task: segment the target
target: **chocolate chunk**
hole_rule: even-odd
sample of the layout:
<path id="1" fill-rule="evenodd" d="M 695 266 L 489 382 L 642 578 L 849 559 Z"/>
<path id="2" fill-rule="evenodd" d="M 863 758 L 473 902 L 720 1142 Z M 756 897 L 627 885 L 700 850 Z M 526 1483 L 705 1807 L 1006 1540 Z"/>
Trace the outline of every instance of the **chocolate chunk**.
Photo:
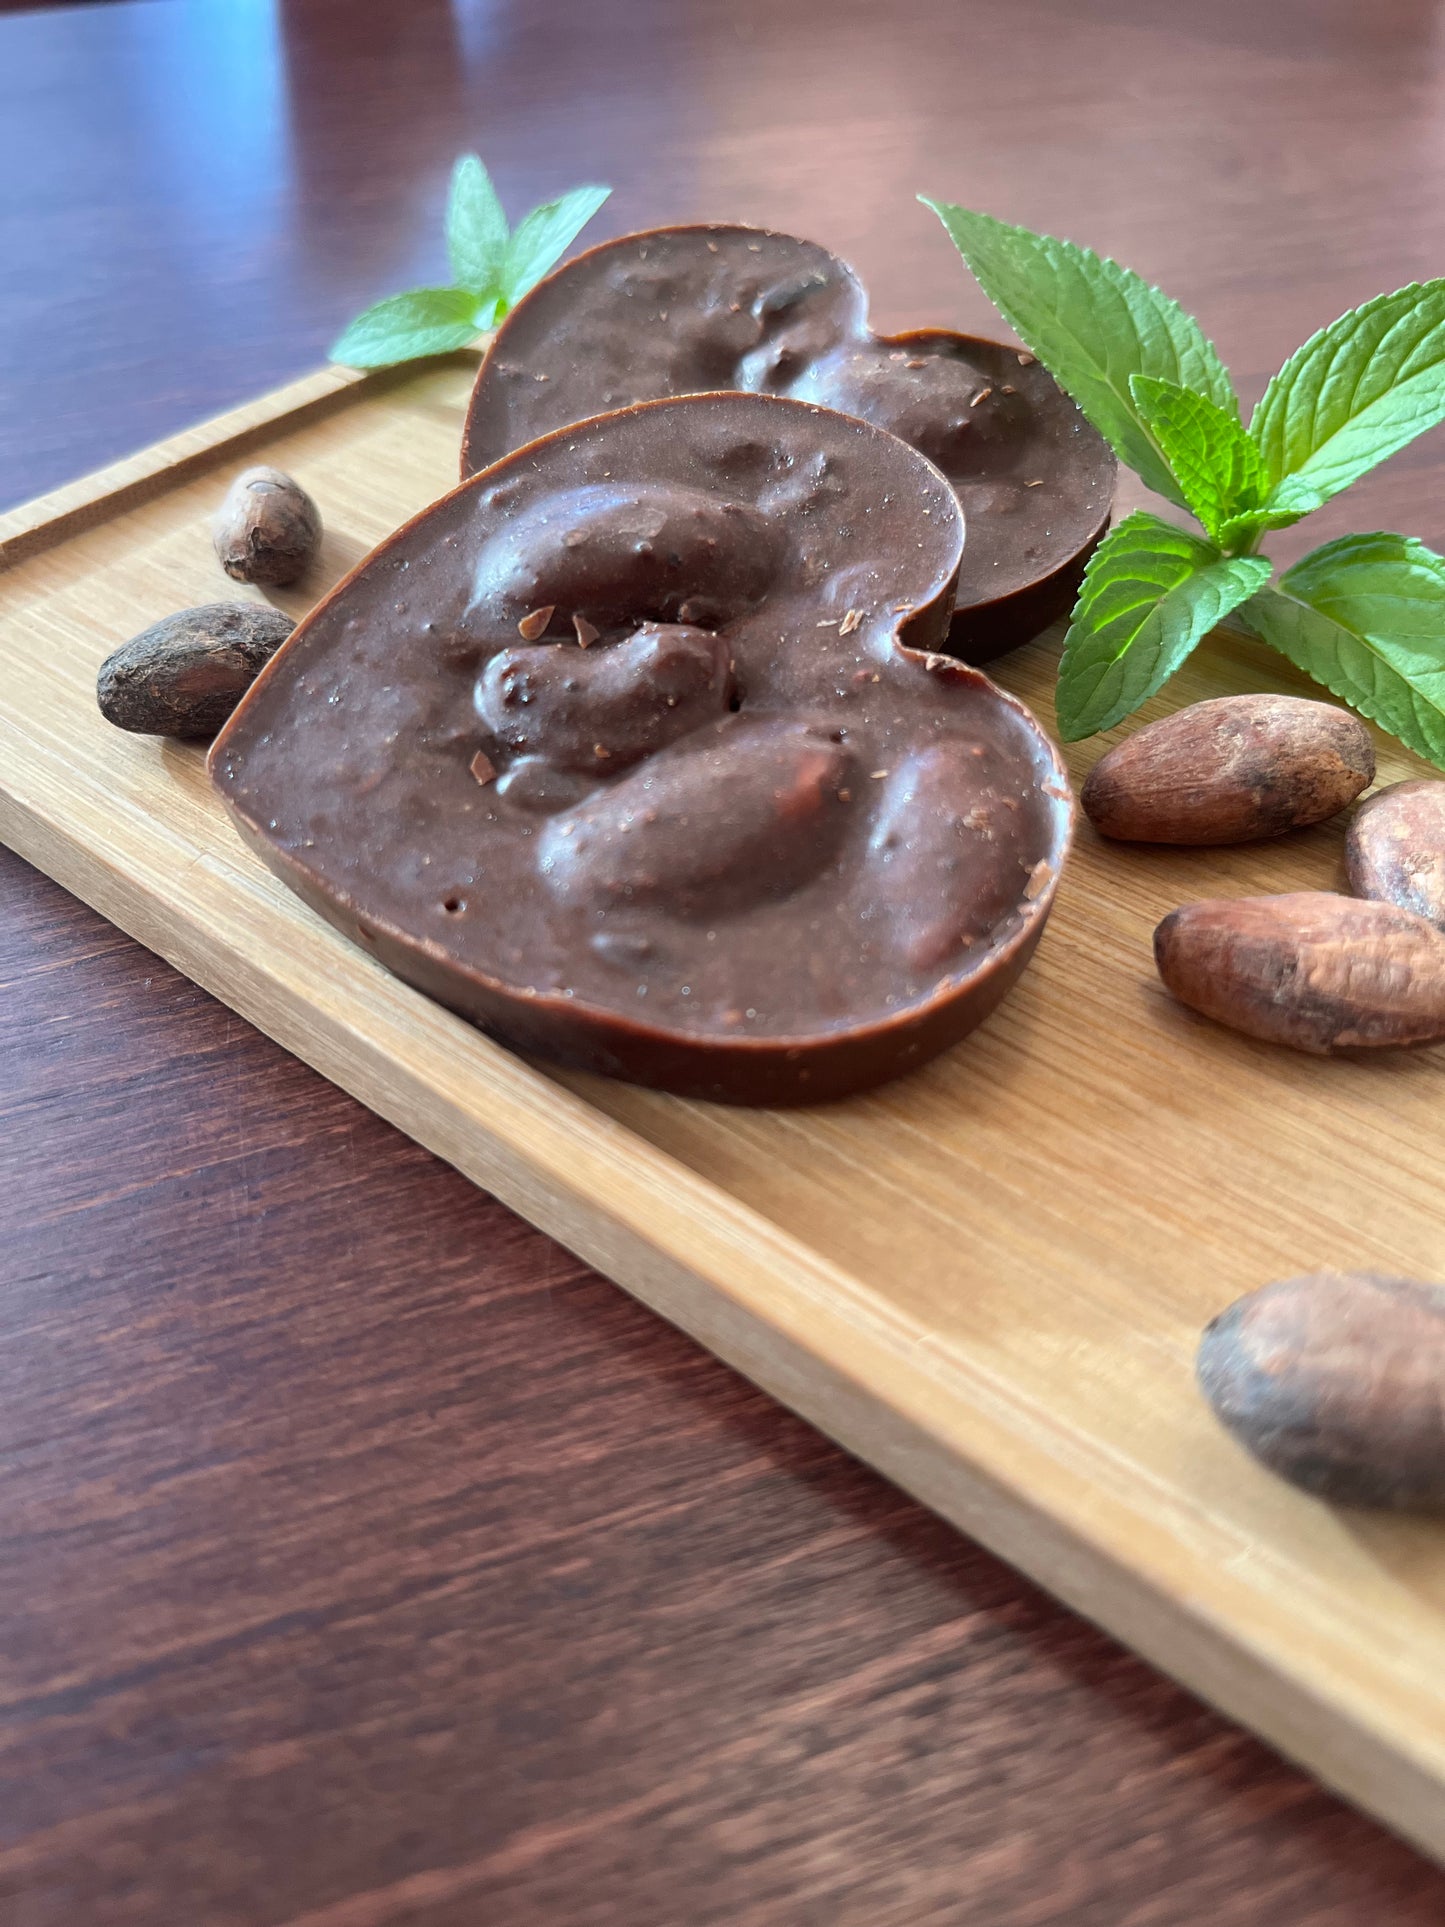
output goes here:
<path id="1" fill-rule="evenodd" d="M 976 671 L 936 652 L 950 621 L 964 532 L 955 499 L 940 474 L 900 440 L 846 416 L 786 399 L 727 393 L 649 404 L 576 425 L 500 462 L 408 524 L 314 611 L 212 750 L 211 773 L 246 838 L 307 901 L 403 977 L 517 1047 L 590 1069 L 729 1102 L 801 1102 L 863 1088 L 925 1061 L 982 1021 L 1023 969 L 1043 926 L 1070 831 L 1070 793 L 1055 751 L 1026 710 Z M 517 621 L 546 608 L 546 632 L 519 642 Z M 597 632 L 584 651 L 572 618 L 581 611 Z M 393 589 L 400 563 L 410 586 L 404 614 Z"/>
<path id="2" fill-rule="evenodd" d="M 503 322 L 478 374 L 463 441 L 463 476 L 570 422 L 643 399 L 728 388 L 791 396 L 850 413 L 900 435 L 944 469 L 964 508 L 968 537 L 948 646 L 967 660 L 983 662 L 1033 635 L 1070 609 L 1087 560 L 1107 524 L 1117 465 L 1107 445 L 1033 357 L 996 342 L 935 329 L 882 338 L 866 327 L 866 295 L 852 271 L 828 251 L 795 237 L 734 226 L 665 228 L 623 237 L 586 252 L 540 283 Z M 807 500 L 814 509 L 834 498 L 835 481 L 821 471 L 812 474 Z"/>

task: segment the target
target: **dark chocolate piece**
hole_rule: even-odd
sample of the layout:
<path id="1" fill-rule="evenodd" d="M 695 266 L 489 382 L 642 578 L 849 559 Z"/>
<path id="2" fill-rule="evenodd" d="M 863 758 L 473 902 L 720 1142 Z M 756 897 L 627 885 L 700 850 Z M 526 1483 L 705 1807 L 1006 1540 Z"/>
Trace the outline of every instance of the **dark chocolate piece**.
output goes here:
<path id="1" fill-rule="evenodd" d="M 583 253 L 538 285 L 502 324 L 479 371 L 464 434 L 462 472 L 466 477 L 535 437 L 582 418 L 646 399 L 728 388 L 791 396 L 859 416 L 904 438 L 935 462 L 951 480 L 965 511 L 968 537 L 948 647 L 968 661 L 984 662 L 1029 638 L 1070 610 L 1089 556 L 1107 525 L 1117 465 L 1107 445 L 1034 357 L 1007 345 L 937 329 L 881 338 L 866 327 L 866 294 L 853 272 L 827 250 L 794 237 L 734 225 L 659 229 L 623 237 Z"/>
<path id="2" fill-rule="evenodd" d="M 1071 827 L 1068 785 L 1055 751 L 1024 707 L 937 648 L 947 630 L 964 532 L 942 474 L 901 441 L 848 417 L 791 401 L 729 393 L 644 405 L 570 427 L 499 462 L 404 526 L 308 617 L 212 749 L 211 773 L 247 839 L 308 902 L 397 973 L 522 1050 L 689 1094 L 743 1102 L 803 1102 L 865 1087 L 925 1061 L 984 1019 L 1021 972 L 1042 930 Z"/>

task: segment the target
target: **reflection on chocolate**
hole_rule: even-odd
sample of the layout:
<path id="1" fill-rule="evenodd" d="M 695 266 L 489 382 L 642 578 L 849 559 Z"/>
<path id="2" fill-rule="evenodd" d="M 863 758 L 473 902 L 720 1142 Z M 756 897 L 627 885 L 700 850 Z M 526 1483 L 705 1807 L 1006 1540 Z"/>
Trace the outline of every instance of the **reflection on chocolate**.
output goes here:
<path id="1" fill-rule="evenodd" d="M 212 748 L 211 772 L 245 836 L 306 900 L 400 975 L 522 1050 L 690 1094 L 742 1102 L 802 1102 L 860 1089 L 923 1062 L 983 1020 L 1020 973 L 1040 935 L 1068 838 L 1072 805 L 1057 754 L 1024 708 L 977 672 L 942 654 L 964 537 L 955 499 L 939 472 L 902 442 L 844 415 L 791 401 L 730 392 L 628 408 L 526 446 L 443 499 L 386 542 L 302 624 Z"/>
<path id="2" fill-rule="evenodd" d="M 645 399 L 730 388 L 789 396 L 853 414 L 904 438 L 945 470 L 964 508 L 968 537 L 948 647 L 970 661 L 985 661 L 1023 641 L 1069 610 L 1090 553 L 1107 523 L 1116 470 L 1114 455 L 1034 358 L 999 343 L 934 329 L 888 339 L 868 331 L 865 292 L 849 268 L 826 250 L 794 237 L 734 226 L 663 228 L 625 237 L 586 252 L 542 282 L 503 323 L 481 367 L 465 428 L 462 474 L 471 474 L 526 442 L 583 417 Z"/>

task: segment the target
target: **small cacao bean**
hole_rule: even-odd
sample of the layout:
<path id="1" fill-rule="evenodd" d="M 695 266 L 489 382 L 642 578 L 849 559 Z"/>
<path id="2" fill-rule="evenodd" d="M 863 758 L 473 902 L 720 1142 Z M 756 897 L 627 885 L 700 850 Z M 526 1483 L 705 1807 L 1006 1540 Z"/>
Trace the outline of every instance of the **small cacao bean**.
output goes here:
<path id="1" fill-rule="evenodd" d="M 1313 1494 L 1342 1503 L 1405 1510 L 1445 1510 L 1445 1288 L 1376 1273 L 1323 1271 L 1272 1283 L 1240 1299 L 1205 1329 L 1196 1370 L 1202 1390 L 1219 1419 L 1266 1467 Z"/>
<path id="2" fill-rule="evenodd" d="M 1317 891 L 1285 895 L 1198 901 L 1171 912 L 1154 931 L 1154 952 L 1160 976 L 1174 996 L 1197 1011 L 1250 1036 L 1320 1055 L 1347 1048 L 1427 1044 L 1445 1039 L 1445 936 L 1424 919 L 1396 906 Z"/>
<path id="3" fill-rule="evenodd" d="M 155 623 L 115 651 L 99 668 L 96 696 L 103 716 L 116 726 L 129 731 L 185 738 L 208 738 L 216 734 L 259 673 L 296 626 L 288 616 L 263 604 L 212 604 L 178 612 Z"/>
<path id="4" fill-rule="evenodd" d="M 321 517 L 314 501 L 290 476 L 270 466 L 255 466 L 235 477 L 213 521 L 213 544 L 226 574 L 242 582 L 282 587 L 297 580 L 313 560 L 321 540 Z"/>
<path id="5" fill-rule="evenodd" d="M 1348 888 L 1357 896 L 1391 902 L 1422 916 L 1445 930 L 1445 780 L 1417 779 L 1393 785 L 1367 800 L 1355 815 L 1346 839 L 1345 860 Z"/>
<path id="6" fill-rule="evenodd" d="M 1223 845 L 1269 837 L 1325 820 L 1339 811 L 1374 781 L 1375 757 L 1369 733 L 1355 716 L 1333 705 L 1287 696 L 1266 694 L 1213 699 L 1191 705 L 1145 727 L 1106 753 L 1092 769 L 1082 789 L 1082 808 L 1100 833 L 1115 839 L 1184 845 Z"/>

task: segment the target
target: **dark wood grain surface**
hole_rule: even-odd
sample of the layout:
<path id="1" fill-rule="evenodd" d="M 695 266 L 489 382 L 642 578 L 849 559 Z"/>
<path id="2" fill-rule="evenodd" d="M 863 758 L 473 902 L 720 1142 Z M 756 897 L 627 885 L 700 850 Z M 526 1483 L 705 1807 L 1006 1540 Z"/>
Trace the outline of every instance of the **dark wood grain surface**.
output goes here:
<path id="1" fill-rule="evenodd" d="M 19 1927 L 1025 1927 L 1439 1927 L 1445 1877 L 967 1544 L 11 857 L 0 861 L 0 1922 Z M 911 194 L 937 190 L 1110 248 L 1200 309 L 1246 387 L 1343 305 L 1445 265 L 1445 29 L 1428 0 L 986 0 L 733 0 L 145 0 L 0 18 L 0 497 L 20 500 L 312 365 L 356 307 L 441 269 L 439 206 L 453 153 L 481 147 L 513 208 L 585 178 L 617 184 L 607 224 L 736 215 L 813 233 L 861 266 L 883 322 L 986 322 L 986 309 Z M 1439 437 L 1381 471 L 1351 516 L 1443 538 Z"/>

